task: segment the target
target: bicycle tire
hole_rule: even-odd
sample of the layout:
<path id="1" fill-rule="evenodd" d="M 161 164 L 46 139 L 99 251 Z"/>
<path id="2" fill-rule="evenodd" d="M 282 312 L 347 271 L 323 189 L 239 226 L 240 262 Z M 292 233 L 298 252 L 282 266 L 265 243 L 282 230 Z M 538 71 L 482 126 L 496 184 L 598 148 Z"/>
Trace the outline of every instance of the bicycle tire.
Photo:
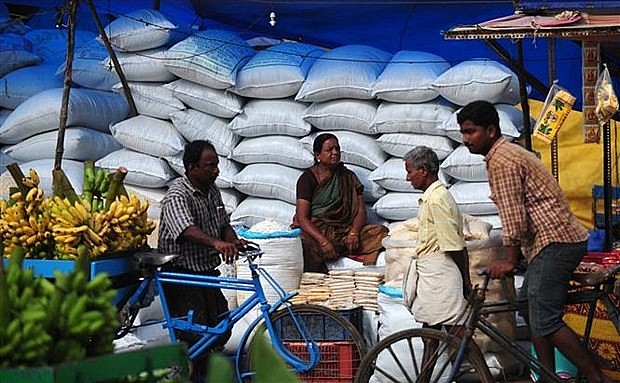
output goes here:
<path id="1" fill-rule="evenodd" d="M 303 323 L 319 346 L 321 358 L 311 371 L 298 374 L 301 381 L 316 378 L 322 381 L 352 381 L 358 366 L 366 351 L 366 347 L 362 336 L 352 323 L 337 312 L 324 306 L 310 304 L 288 305 L 295 317 L 303 319 Z M 270 314 L 270 319 L 276 329 L 280 334 L 283 345 L 290 352 L 307 361 L 308 349 L 303 341 L 291 338 L 299 337 L 298 330 L 291 324 L 290 311 L 284 307 Z M 263 319 L 239 347 L 246 350 L 237 361 L 239 372 L 252 374 L 252 355 L 254 347 L 254 341 L 257 336 L 262 336 L 268 330 Z M 330 328 L 328 333 L 341 335 L 334 337 L 339 339 L 316 339 L 322 338 L 319 333 L 326 327 Z"/>
<path id="2" fill-rule="evenodd" d="M 419 328 L 403 330 L 390 335 L 380 341 L 366 354 L 361 363 L 354 381 L 356 383 L 383 382 L 417 382 L 419 376 L 421 381 L 433 383 L 446 381 L 451 368 L 451 364 L 461 340 L 440 330 Z M 462 369 L 457 381 L 473 381 L 485 383 L 495 382 L 478 347 L 467 352 L 463 361 L 464 366 L 471 367 L 466 370 Z M 423 340 L 436 340 L 440 342 L 440 348 L 445 350 L 438 357 L 430 379 L 424 379 L 420 376 L 424 372 L 422 368 Z M 410 356 L 405 355 L 408 351 Z"/>

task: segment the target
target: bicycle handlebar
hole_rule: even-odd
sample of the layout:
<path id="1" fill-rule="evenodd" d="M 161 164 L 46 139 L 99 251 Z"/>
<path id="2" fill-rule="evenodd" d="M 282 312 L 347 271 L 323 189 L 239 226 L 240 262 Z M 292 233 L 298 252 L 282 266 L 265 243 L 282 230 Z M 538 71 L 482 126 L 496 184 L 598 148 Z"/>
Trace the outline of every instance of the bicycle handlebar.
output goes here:
<path id="1" fill-rule="evenodd" d="M 248 243 L 248 245 L 238 249 L 239 253 L 238 254 L 239 257 L 243 257 L 245 258 L 244 262 L 251 262 L 255 260 L 256 258 L 260 258 L 263 254 L 263 252 L 257 244 L 253 243 Z"/>

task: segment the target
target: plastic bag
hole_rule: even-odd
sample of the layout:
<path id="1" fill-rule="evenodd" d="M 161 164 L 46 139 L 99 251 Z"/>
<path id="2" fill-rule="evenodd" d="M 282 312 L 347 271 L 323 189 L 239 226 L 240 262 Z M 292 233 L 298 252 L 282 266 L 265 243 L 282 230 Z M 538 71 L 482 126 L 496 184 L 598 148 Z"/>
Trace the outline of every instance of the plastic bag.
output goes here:
<path id="1" fill-rule="evenodd" d="M 597 99 L 595 110 L 596 117 L 601 125 L 602 125 L 609 121 L 614 114 L 619 110 L 619 104 L 618 99 L 614 91 L 609 71 L 605 63 L 603 70 L 598 78 L 595 90 Z"/>
<path id="2" fill-rule="evenodd" d="M 533 136 L 548 144 L 550 144 L 557 135 L 559 130 L 572 110 L 572 107 L 575 101 L 575 97 L 571 95 L 568 91 L 558 85 L 554 82 L 549 91 L 544 104 L 540 115 L 535 125 Z"/>

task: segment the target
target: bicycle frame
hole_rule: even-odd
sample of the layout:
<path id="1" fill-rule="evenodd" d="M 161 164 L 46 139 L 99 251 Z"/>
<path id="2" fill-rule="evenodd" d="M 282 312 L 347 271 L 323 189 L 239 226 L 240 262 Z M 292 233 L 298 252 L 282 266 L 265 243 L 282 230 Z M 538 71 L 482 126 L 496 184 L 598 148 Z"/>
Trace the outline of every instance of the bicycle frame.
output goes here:
<path id="1" fill-rule="evenodd" d="M 270 318 L 270 314 L 282 306 L 289 310 L 289 300 L 298 293 L 286 293 L 273 277 L 265 270 L 252 262 L 251 256 L 247 256 L 248 265 L 251 271 L 251 279 L 209 276 L 184 273 L 160 271 L 153 267 L 150 274 L 144 278 L 134 293 L 130 297 L 127 303 L 131 306 L 139 303 L 152 282 L 160 296 L 162 307 L 166 321 L 164 327 L 168 328 L 171 342 L 177 342 L 174 329 L 192 332 L 201 335 L 201 339 L 189 348 L 188 353 L 190 360 L 195 359 L 216 342 L 221 335 L 232 329 L 235 324 L 258 305 L 262 314 L 248 326 L 242 338 L 247 338 L 260 321 L 264 320 L 272 345 L 278 354 L 297 372 L 307 372 L 316 366 L 320 359 L 320 352 L 317 344 L 310 336 L 303 323 L 291 313 L 291 317 L 308 349 L 309 360 L 305 361 L 289 352 L 285 347 Z M 227 312 L 216 326 L 211 327 L 201 324 L 195 323 L 193 317 L 193 310 L 189 311 L 187 316 L 179 317 L 171 317 L 168 305 L 163 288 L 163 284 L 174 284 L 254 292 L 236 308 Z M 265 296 L 260 276 L 264 277 L 280 297 L 273 305 L 269 303 Z M 238 361 L 243 350 L 238 349 L 236 355 Z M 237 376 L 241 379 L 241 372 L 237 366 Z"/>
<path id="2" fill-rule="evenodd" d="M 515 312 L 527 307 L 527 301 L 524 299 L 506 300 L 490 302 L 485 302 L 486 291 L 489 280 L 487 275 L 482 286 L 475 289 L 470 296 L 470 315 L 466 323 L 466 332 L 462 339 L 447 381 L 453 381 L 459 372 L 467 348 L 470 343 L 474 344 L 472 340 L 473 333 L 477 329 L 489 337 L 523 364 L 528 366 L 544 380 L 561 383 L 563 380 L 554 373 L 544 366 L 528 352 L 511 340 L 506 335 L 487 319 L 489 314 L 508 312 Z M 609 287 L 609 283 L 602 283 L 595 286 L 590 286 L 591 290 L 570 292 L 567 304 L 586 303 L 590 304 L 583 340 L 586 345 L 591 332 L 597 300 L 603 301 L 617 330 L 620 334 L 619 309 L 612 304 L 607 296 Z"/>

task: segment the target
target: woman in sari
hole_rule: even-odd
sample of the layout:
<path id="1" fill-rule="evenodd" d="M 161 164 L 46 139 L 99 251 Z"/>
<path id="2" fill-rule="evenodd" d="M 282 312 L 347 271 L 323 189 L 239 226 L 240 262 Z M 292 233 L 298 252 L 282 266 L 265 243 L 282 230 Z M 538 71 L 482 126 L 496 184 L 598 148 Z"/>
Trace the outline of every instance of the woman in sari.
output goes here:
<path id="1" fill-rule="evenodd" d="M 301 238 L 304 258 L 304 271 L 328 273 L 325 261 L 335 260 L 343 256 L 352 256 L 357 259 L 362 259 L 365 264 L 374 264 L 378 254 L 382 247 L 381 242 L 389 231 L 384 225 L 366 224 L 366 212 L 362 194 L 363 186 L 355 174 L 342 163 L 339 143 L 336 135 L 325 133 L 315 137 L 313 145 L 315 164 L 304 172 L 297 181 L 296 196 L 296 212 L 292 226 L 302 228 Z"/>

